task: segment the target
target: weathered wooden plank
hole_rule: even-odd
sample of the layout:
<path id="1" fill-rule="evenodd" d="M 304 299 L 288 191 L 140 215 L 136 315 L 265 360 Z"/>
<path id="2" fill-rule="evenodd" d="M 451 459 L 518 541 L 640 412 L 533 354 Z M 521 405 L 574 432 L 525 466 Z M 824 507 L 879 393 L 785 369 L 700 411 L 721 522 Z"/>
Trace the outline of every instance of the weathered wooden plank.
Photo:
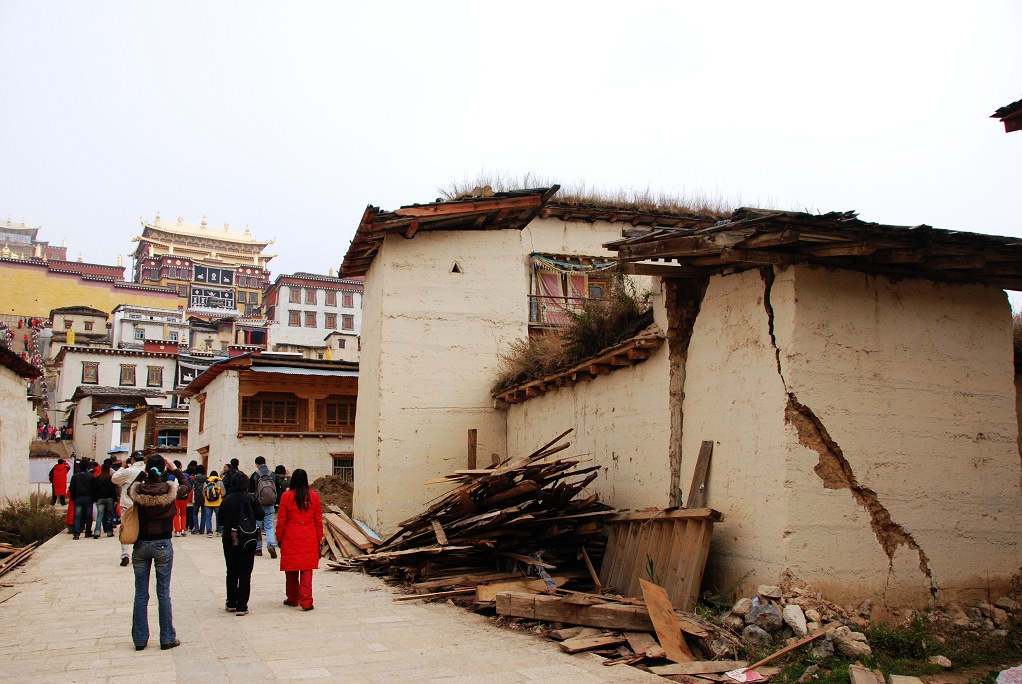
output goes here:
<path id="1" fill-rule="evenodd" d="M 352 522 L 348 522 L 336 513 L 331 512 L 323 514 L 323 519 L 362 550 L 368 550 L 376 546 L 362 531 L 359 527 Z"/>
<path id="2" fill-rule="evenodd" d="M 573 654 L 579 652 L 592 650 L 620 644 L 625 642 L 625 638 L 619 635 L 606 634 L 593 637 L 575 637 L 562 641 L 559 645 L 562 651 Z"/>
<path id="3" fill-rule="evenodd" d="M 713 450 L 714 442 L 708 440 L 702 442 L 691 482 L 686 508 L 692 509 L 705 507 L 707 497 L 706 493 L 707 477 Z"/>
<path id="4" fill-rule="evenodd" d="M 500 614 L 552 622 L 557 622 L 610 629 L 636 631 L 648 631 L 653 629 L 653 624 L 645 607 L 609 603 L 594 605 L 578 605 L 566 604 L 557 597 L 542 595 L 533 595 L 504 592 L 496 596 L 496 612 Z"/>
<path id="5" fill-rule="evenodd" d="M 481 584 L 476 587 L 476 600 L 480 602 L 487 602 L 494 601 L 497 594 L 508 591 L 522 593 L 541 593 L 549 589 L 544 579 L 527 579 L 523 578 L 519 580 L 510 580 Z M 551 578 L 557 588 L 567 583 L 569 578 L 560 576 L 555 576 Z"/>
<path id="6" fill-rule="evenodd" d="M 624 635 L 629 645 L 634 652 L 649 658 L 662 658 L 666 657 L 664 649 L 649 632 L 625 631 Z"/>
<path id="7" fill-rule="evenodd" d="M 659 666 L 651 666 L 649 671 L 659 675 L 692 675 L 721 673 L 748 667 L 748 661 L 730 661 L 698 661 L 683 663 L 676 663 Z"/>
<path id="8" fill-rule="evenodd" d="M 670 598 L 664 588 L 640 578 L 640 583 L 648 612 L 659 640 L 668 658 L 678 663 L 691 662 L 696 660 L 683 637 Z"/>
<path id="9" fill-rule="evenodd" d="M 432 527 L 436 536 L 438 542 L 441 546 L 445 546 L 448 544 L 448 540 L 442 525 L 438 519 L 434 518 L 431 522 Z"/>

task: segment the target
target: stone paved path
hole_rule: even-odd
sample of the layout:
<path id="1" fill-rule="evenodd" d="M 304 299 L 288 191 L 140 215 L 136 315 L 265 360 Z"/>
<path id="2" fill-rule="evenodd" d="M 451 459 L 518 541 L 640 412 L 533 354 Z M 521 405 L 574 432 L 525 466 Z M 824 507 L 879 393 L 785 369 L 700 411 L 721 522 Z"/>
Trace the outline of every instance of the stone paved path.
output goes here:
<path id="1" fill-rule="evenodd" d="M 315 610 L 307 612 L 282 606 L 284 581 L 276 560 L 257 556 L 249 614 L 240 618 L 224 611 L 224 566 L 220 539 L 193 535 L 176 539 L 172 589 L 174 622 L 182 647 L 160 651 L 154 583 L 150 592 L 150 647 L 136 653 L 130 638 L 133 585 L 132 566 L 120 567 L 117 538 L 75 540 L 63 533 L 37 549 L 28 562 L 0 579 L 0 678 L 6 682 L 28 683 L 115 682 L 119 684 L 169 682 L 223 682 L 304 681 L 376 683 L 413 682 L 419 684 L 504 683 L 593 684 L 604 682 L 664 682 L 660 678 L 627 666 L 602 666 L 603 659 L 591 654 L 565 655 L 556 644 L 536 636 L 499 627 L 484 617 L 444 603 L 393 602 L 393 590 L 381 581 L 358 573 L 318 570 L 314 577 Z"/>

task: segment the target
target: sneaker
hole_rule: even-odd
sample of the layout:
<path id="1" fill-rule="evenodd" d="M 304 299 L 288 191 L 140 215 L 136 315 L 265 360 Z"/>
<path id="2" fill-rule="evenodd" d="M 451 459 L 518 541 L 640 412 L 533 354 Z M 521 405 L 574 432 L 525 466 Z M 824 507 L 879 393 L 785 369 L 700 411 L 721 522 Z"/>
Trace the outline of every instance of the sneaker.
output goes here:
<path id="1" fill-rule="evenodd" d="M 278 558 L 277 557 L 277 553 L 275 547 L 269 545 L 268 550 L 269 556 L 274 559 Z"/>
<path id="2" fill-rule="evenodd" d="M 101 536 L 100 534 L 94 534 L 93 537 L 94 539 L 98 539 L 102 537 Z"/>
<path id="3" fill-rule="evenodd" d="M 80 535 L 79 534 L 75 534 L 73 537 L 73 540 L 78 540 L 80 539 Z"/>
<path id="4" fill-rule="evenodd" d="M 107 532 L 106 535 L 108 537 L 112 537 L 114 536 L 113 532 Z"/>
<path id="5" fill-rule="evenodd" d="M 290 601 L 286 599 L 283 601 L 283 605 L 291 607 L 298 607 L 299 604 L 290 602 Z"/>
<path id="6" fill-rule="evenodd" d="M 126 566 L 128 565 L 130 561 L 129 556 L 125 555 L 123 555 L 120 562 L 120 566 Z"/>
<path id="7" fill-rule="evenodd" d="M 260 549 L 258 550 L 256 550 L 254 555 L 258 556 L 262 556 L 263 555 L 263 551 Z"/>
<path id="8" fill-rule="evenodd" d="M 304 611 L 310 611 L 314 609 L 314 607 L 313 605 L 309 605 L 311 606 L 301 608 Z"/>
<path id="9" fill-rule="evenodd" d="M 135 650 L 138 651 L 144 650 L 146 648 L 147 644 L 136 644 L 135 646 Z"/>
<path id="10" fill-rule="evenodd" d="M 226 612 L 231 613 L 237 612 L 235 611 L 237 610 L 235 607 L 229 606 L 225 608 Z"/>
<path id="11" fill-rule="evenodd" d="M 213 537 L 213 533 L 209 532 L 211 533 L 207 533 L 206 535 L 208 538 L 212 538 Z"/>
<path id="12" fill-rule="evenodd" d="M 161 644 L 161 650 L 166 650 L 174 648 L 181 645 L 181 641 L 176 638 L 173 642 L 169 643 Z"/>
<path id="13" fill-rule="evenodd" d="M 247 614 L 248 612 L 247 608 L 243 609 L 238 609 L 235 613 L 236 616 L 243 616 Z"/>

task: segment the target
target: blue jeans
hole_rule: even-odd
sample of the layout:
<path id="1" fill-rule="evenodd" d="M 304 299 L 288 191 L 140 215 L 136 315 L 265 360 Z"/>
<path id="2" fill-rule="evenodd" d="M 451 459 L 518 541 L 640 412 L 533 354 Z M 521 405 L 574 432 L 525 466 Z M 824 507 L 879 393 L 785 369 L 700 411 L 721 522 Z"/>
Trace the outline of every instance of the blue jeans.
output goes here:
<path id="1" fill-rule="evenodd" d="M 212 522 L 212 517 L 214 513 L 216 514 L 217 526 L 217 532 L 221 532 L 222 528 L 219 524 L 220 520 L 218 511 L 219 507 L 204 506 L 203 520 L 200 529 L 200 533 L 203 532 L 212 533 L 214 529 Z"/>
<path id="2" fill-rule="evenodd" d="M 275 520 L 275 505 L 268 506 L 261 506 L 264 512 L 264 516 L 263 520 L 259 522 L 259 527 L 263 529 L 266 537 L 266 545 L 270 547 L 276 547 L 275 532 L 274 528 Z M 261 535 L 257 542 L 256 551 L 261 550 L 263 546 L 263 540 Z"/>
<path id="3" fill-rule="evenodd" d="M 143 647 L 148 644 L 149 636 L 148 613 L 150 566 L 155 566 L 161 645 L 173 643 L 176 639 L 176 632 L 173 625 L 170 592 L 170 584 L 173 561 L 173 546 L 170 539 L 136 541 L 133 547 L 132 561 L 135 577 L 135 594 L 132 621 L 132 639 L 136 647 Z"/>
<path id="4" fill-rule="evenodd" d="M 74 523 L 73 527 L 74 535 L 77 536 L 83 531 L 88 535 L 92 525 L 92 520 L 93 502 L 92 498 L 80 497 L 74 500 Z"/>
<path id="5" fill-rule="evenodd" d="M 113 498 L 102 498 L 96 500 L 96 511 L 97 511 L 93 535 L 100 536 L 101 529 L 107 532 L 112 532 L 111 518 L 115 510 Z"/>

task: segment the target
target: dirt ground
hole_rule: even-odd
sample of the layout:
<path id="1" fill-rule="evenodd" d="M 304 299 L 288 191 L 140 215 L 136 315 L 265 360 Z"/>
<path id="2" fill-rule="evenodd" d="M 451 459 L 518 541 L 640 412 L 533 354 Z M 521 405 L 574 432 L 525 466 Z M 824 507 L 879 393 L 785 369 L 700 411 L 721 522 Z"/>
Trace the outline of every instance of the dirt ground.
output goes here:
<path id="1" fill-rule="evenodd" d="M 311 483 L 310 488 L 316 491 L 320 497 L 324 512 L 328 511 L 327 507 L 331 504 L 338 506 L 348 515 L 352 516 L 352 485 L 336 476 L 322 476 Z"/>

